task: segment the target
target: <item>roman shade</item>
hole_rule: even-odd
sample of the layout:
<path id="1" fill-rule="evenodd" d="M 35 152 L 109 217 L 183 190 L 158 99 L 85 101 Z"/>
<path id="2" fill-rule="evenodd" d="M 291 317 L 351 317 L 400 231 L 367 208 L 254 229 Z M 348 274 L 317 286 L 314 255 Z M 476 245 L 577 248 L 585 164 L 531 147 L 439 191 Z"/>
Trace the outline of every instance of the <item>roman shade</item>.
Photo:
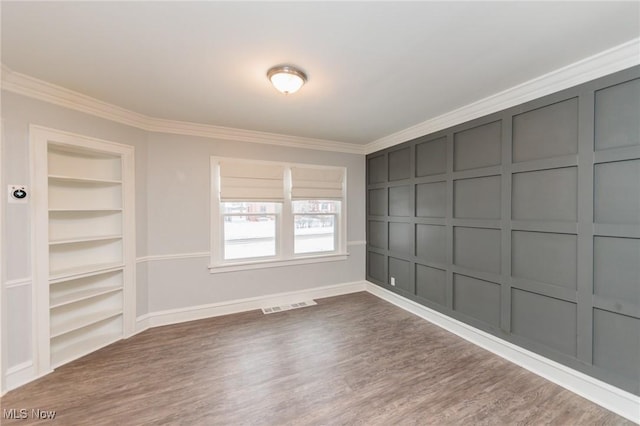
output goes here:
<path id="1" fill-rule="evenodd" d="M 221 201 L 255 201 L 282 202 L 284 199 L 284 165 L 257 162 L 243 161 L 234 161 L 224 160 L 219 163 L 220 169 L 220 193 Z"/>
<path id="2" fill-rule="evenodd" d="M 301 167 L 295 166 L 291 167 L 292 185 L 292 192 L 291 190 L 292 199 L 343 199 L 343 190 L 345 171 L 341 168 Z"/>

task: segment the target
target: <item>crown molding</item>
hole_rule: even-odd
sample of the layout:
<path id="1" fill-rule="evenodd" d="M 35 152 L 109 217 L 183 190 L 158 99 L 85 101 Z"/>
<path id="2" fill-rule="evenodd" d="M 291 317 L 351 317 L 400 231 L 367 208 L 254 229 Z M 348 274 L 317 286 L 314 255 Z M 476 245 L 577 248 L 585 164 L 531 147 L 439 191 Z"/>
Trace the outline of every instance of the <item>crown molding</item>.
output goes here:
<path id="1" fill-rule="evenodd" d="M 2 63 L 2 89 L 11 92 L 74 110 L 144 130 L 150 130 L 151 122 L 150 117 L 107 103 L 85 95 L 12 70 Z"/>
<path id="2" fill-rule="evenodd" d="M 527 102 L 631 67 L 640 64 L 640 38 L 636 38 L 607 50 L 490 96 L 384 137 L 365 145 L 365 153 L 368 154 L 459 124 Z"/>
<path id="3" fill-rule="evenodd" d="M 188 122 L 162 119 L 148 116 L 96 99 L 75 91 L 14 71 L 2 63 L 2 89 L 18 94 L 112 121 L 141 129 L 145 131 L 203 137 L 233 141 L 265 144 L 305 149 L 309 149 L 356 154 L 364 154 L 364 145 L 359 145 L 335 141 L 240 129 Z"/>
<path id="4" fill-rule="evenodd" d="M 215 138 L 231 141 L 256 143 L 305 149 L 309 149 L 356 154 L 364 154 L 364 145 L 353 144 L 327 140 L 302 137 L 274 133 L 262 132 L 217 126 L 187 122 L 175 121 L 162 119 L 152 118 L 152 128 L 146 130 L 164 133 Z"/>
<path id="5" fill-rule="evenodd" d="M 640 37 L 607 50 L 467 105 L 407 128 L 364 145 L 351 144 L 342 142 L 262 132 L 150 117 L 14 71 L 2 64 L 2 89 L 147 131 L 174 134 L 204 137 L 232 141 L 267 144 L 280 146 L 357 154 L 368 154 L 477 118 L 509 108 L 525 102 L 551 94 L 624 69 L 640 64 Z"/>

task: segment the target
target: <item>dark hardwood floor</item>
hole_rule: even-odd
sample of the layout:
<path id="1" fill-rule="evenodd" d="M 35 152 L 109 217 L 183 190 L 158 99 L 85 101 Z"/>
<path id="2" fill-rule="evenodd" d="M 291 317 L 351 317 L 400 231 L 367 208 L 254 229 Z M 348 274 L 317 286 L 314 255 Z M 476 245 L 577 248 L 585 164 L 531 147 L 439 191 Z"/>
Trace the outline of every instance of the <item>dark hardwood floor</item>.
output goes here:
<path id="1" fill-rule="evenodd" d="M 507 425 L 511 424 L 598 425 L 632 424 L 624 419 L 548 381 L 367 293 L 355 294 L 318 300 L 317 306 L 267 315 L 255 311 L 152 329 L 103 349 L 62 367 L 45 377 L 8 393 L 0 401 L 3 408 L 56 410 L 54 423 L 66 425 L 332 425 L 354 424 L 363 425 Z M 5 418 L 1 424 L 13 424 Z"/>

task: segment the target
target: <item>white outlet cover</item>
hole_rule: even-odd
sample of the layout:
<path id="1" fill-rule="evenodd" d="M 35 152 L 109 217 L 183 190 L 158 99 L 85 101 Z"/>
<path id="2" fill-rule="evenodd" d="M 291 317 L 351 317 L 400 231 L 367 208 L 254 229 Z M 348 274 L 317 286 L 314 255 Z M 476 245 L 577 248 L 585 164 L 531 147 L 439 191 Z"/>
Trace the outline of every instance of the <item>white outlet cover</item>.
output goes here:
<path id="1" fill-rule="evenodd" d="M 395 277 L 390 277 L 390 284 L 391 286 L 395 286 L 396 285 L 395 281 Z"/>
<path id="2" fill-rule="evenodd" d="M 8 198 L 8 203 L 13 204 L 27 204 L 29 196 L 29 191 L 27 185 L 12 184 L 8 185 L 8 190 L 7 194 Z"/>

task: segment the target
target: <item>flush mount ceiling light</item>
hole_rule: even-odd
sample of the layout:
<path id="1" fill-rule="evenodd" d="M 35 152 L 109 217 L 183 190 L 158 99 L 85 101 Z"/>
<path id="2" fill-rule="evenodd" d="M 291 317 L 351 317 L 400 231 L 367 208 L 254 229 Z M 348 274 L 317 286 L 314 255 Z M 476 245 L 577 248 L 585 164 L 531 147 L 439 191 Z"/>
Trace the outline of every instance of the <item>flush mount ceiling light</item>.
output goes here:
<path id="1" fill-rule="evenodd" d="M 267 76 L 276 89 L 285 95 L 294 93 L 300 89 L 307 80 L 306 74 L 297 68 L 290 66 L 277 66 L 272 68 L 267 72 Z"/>

